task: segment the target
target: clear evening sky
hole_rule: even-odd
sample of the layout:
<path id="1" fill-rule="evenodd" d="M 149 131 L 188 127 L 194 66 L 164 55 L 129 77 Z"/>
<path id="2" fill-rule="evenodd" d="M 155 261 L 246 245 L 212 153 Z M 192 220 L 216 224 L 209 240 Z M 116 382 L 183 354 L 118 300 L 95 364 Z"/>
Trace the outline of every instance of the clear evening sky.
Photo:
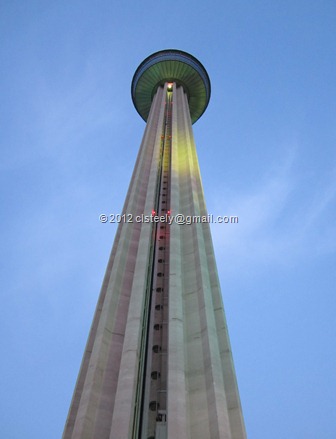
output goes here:
<path id="1" fill-rule="evenodd" d="M 1 402 L 0 419 L 2 439 L 60 439 L 116 228 L 115 224 L 100 224 L 99 213 L 120 214 L 145 125 L 133 107 L 129 87 L 135 70 L 144 58 L 156 51 L 169 48 L 185 50 L 200 60 L 208 71 L 213 88 L 209 107 L 194 128 L 208 211 L 215 215 L 237 215 L 240 223 L 211 225 L 248 439 L 336 439 L 336 287 L 336 110 L 336 2 L 327 0 L 181 1 L 0 1 L 0 26 L 1 234 Z"/>

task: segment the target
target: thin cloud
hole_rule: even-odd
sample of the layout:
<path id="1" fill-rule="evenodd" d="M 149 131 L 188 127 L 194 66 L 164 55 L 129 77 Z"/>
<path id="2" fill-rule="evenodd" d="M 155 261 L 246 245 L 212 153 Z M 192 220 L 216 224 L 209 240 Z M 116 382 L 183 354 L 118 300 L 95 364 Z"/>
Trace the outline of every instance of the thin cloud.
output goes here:
<path id="1" fill-rule="evenodd" d="M 230 273 L 245 272 L 263 272 L 274 264 L 293 267 L 300 260 L 328 252 L 335 252 L 335 241 L 336 229 L 334 224 L 326 222 L 325 218 L 330 218 L 329 211 L 333 209 L 336 196 L 336 173 L 334 172 L 318 187 L 312 187 L 305 182 L 303 175 L 299 175 L 297 171 L 297 155 L 292 150 L 280 165 L 269 167 L 270 171 L 258 181 L 252 190 L 244 194 L 228 193 L 223 194 L 224 199 L 217 199 L 216 206 L 227 206 L 227 214 L 239 216 L 239 224 L 226 225 L 218 224 L 212 225 L 212 233 L 216 251 L 218 255 L 225 264 L 225 271 Z M 222 214 L 219 209 L 215 214 Z"/>

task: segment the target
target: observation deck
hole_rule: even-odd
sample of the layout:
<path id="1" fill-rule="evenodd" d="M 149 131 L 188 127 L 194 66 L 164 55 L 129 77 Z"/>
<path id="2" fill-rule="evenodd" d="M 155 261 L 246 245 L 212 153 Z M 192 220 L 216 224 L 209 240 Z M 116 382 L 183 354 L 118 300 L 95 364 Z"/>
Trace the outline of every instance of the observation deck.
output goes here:
<path id="1" fill-rule="evenodd" d="M 131 89 L 133 103 L 137 111 L 142 118 L 147 121 L 153 98 L 159 86 L 163 86 L 167 82 L 174 82 L 179 86 L 183 86 L 184 91 L 187 93 L 190 113 L 192 123 L 195 123 L 201 116 L 207 108 L 209 101 L 211 92 L 210 79 L 203 65 L 193 56 L 183 51 L 172 49 L 167 49 L 155 53 L 146 58 L 138 67 L 133 77 Z"/>

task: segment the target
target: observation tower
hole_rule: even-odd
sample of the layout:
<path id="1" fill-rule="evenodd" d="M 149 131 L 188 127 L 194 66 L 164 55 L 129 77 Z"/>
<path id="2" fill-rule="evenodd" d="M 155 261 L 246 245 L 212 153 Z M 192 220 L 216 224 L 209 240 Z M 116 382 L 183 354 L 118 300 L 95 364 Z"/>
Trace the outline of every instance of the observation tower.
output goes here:
<path id="1" fill-rule="evenodd" d="M 143 61 L 134 74 L 131 90 L 134 107 L 147 124 L 132 176 L 98 302 L 66 423 L 63 439 L 246 439 L 244 424 L 224 312 L 194 139 L 192 126 L 206 110 L 210 97 L 210 80 L 204 67 L 196 58 L 181 50 L 163 50 L 153 54 Z M 192 224 L 182 224 L 184 219 L 192 217 Z"/>

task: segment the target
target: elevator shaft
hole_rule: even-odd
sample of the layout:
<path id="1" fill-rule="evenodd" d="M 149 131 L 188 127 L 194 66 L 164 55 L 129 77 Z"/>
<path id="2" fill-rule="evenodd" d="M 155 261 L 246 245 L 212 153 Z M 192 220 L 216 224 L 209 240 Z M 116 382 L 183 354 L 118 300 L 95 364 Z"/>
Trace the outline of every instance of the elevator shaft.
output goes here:
<path id="1" fill-rule="evenodd" d="M 153 233 L 153 253 L 151 265 L 151 283 L 149 293 L 146 349 L 142 394 L 141 426 L 139 439 L 166 438 L 167 406 L 167 384 L 168 310 L 169 288 L 169 223 L 164 218 L 169 217 L 170 193 L 171 149 L 172 127 L 172 104 L 173 98 L 172 85 L 165 84 L 165 102 L 164 117 L 161 136 L 159 170 L 157 182 L 157 191 L 156 204 L 153 208 L 152 215 L 162 220 L 154 222 Z"/>

